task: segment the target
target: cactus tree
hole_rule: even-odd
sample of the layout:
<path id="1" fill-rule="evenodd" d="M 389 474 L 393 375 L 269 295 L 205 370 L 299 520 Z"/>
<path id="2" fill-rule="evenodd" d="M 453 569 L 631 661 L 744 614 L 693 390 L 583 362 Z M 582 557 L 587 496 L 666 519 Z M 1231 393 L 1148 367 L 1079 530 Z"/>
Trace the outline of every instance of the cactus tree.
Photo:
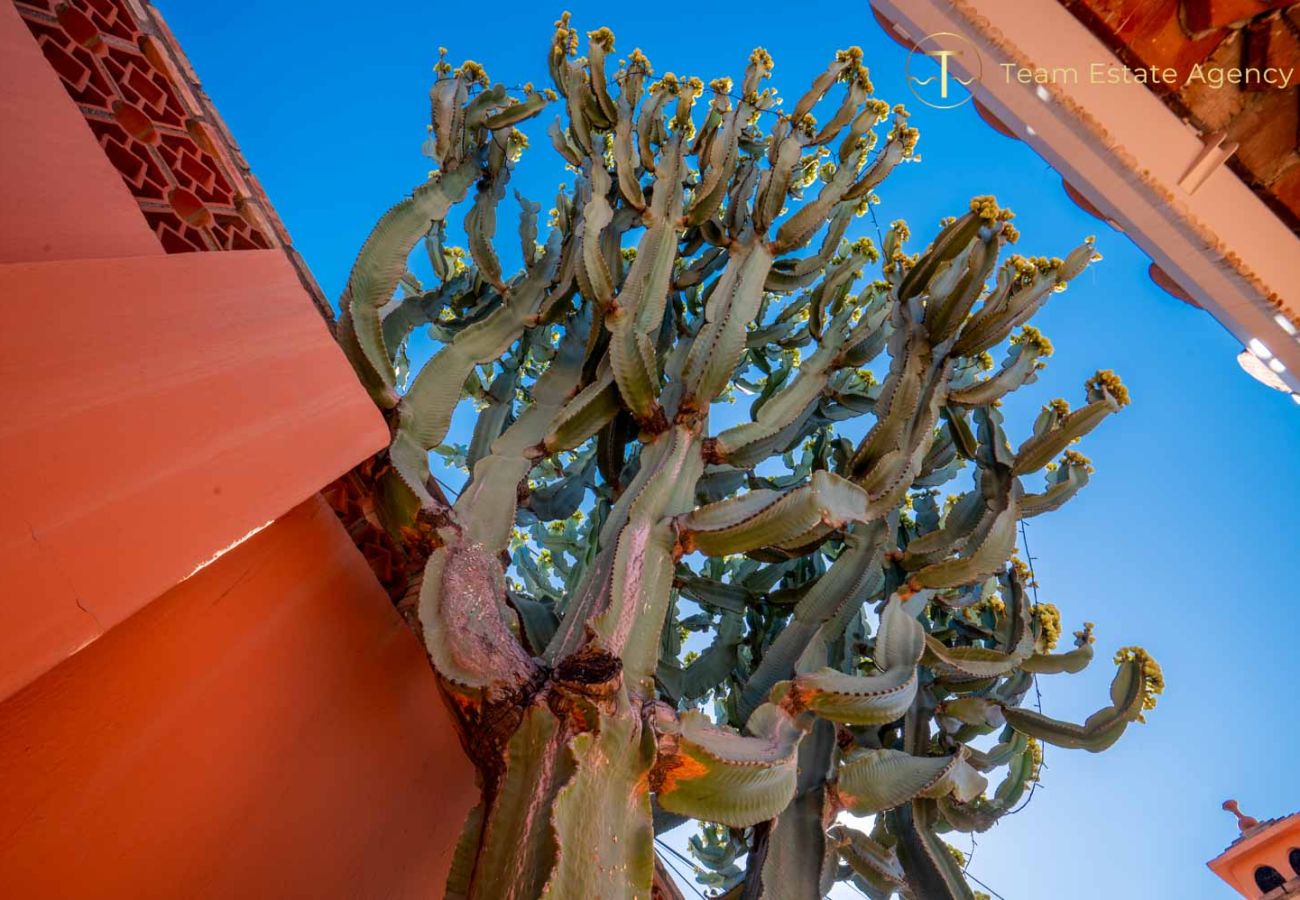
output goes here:
<path id="1" fill-rule="evenodd" d="M 482 798 L 463 829 L 446 891 L 454 898 L 648 898 L 657 883 L 654 834 L 691 818 L 703 823 L 691 844 L 709 880 L 735 897 L 816 898 L 845 878 L 872 897 L 972 897 L 940 833 L 983 831 L 1019 801 L 1036 776 L 1041 741 L 1099 752 L 1154 703 L 1160 671 L 1141 649 L 1122 651 L 1108 704 L 1079 725 L 1021 707 L 1034 675 L 1080 671 L 1093 657 L 1091 625 L 1077 633 L 1076 648 L 1054 654 L 1060 616 L 1026 597 L 1026 573 L 1013 557 L 1019 520 L 1058 508 L 1089 481 L 1089 463 L 1070 446 L 1128 401 L 1123 385 L 1105 370 L 1087 382 L 1079 409 L 1054 400 L 1019 440 L 1004 433 L 1001 399 L 1035 378 L 1052 346 L 1027 320 L 1095 257 L 1091 239 L 1059 259 L 999 255 L 1018 235 L 992 197 L 975 197 L 920 253 L 907 252 L 908 227 L 896 221 L 879 243 L 845 238 L 892 169 L 912 158 L 917 136 L 904 110 L 875 99 L 857 47 L 840 52 L 792 105 L 767 86 L 773 60 L 755 49 L 738 82 L 657 76 L 639 50 L 616 62 L 609 30 L 589 32 L 585 57 L 566 14 L 549 45 L 550 90 L 507 91 L 474 63 L 438 63 L 427 152 L 437 164 L 426 181 L 384 215 L 362 248 L 341 301 L 340 341 L 391 427 L 391 447 L 369 466 L 374 518 L 412 569 L 400 603 L 418 629 L 480 778 Z M 516 126 L 551 107 L 559 110 L 548 136 L 571 176 L 542 224 L 539 204 L 520 197 L 519 248 L 500 249 L 498 210 L 526 141 Z M 429 453 L 445 444 L 454 407 L 471 394 L 480 408 L 464 461 L 471 477 L 453 504 L 430 475 Z M 716 429 L 709 419 L 736 392 L 752 397 L 746 421 Z M 427 328 L 440 349 L 412 373 L 405 346 L 416 328 Z M 421 286 L 406 266 L 418 242 L 426 246 L 437 283 Z M 841 822 L 840 811 L 876 816 L 871 834 Z M 1002 346 L 1007 360 L 996 370 L 989 353 Z"/>

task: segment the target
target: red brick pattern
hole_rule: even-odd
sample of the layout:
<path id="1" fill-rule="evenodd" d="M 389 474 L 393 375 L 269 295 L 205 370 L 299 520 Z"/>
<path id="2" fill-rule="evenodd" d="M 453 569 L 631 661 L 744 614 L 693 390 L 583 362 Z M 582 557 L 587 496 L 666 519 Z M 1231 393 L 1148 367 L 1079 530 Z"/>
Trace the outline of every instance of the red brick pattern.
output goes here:
<path id="1" fill-rule="evenodd" d="M 1300 234 L 1300 85 L 1294 77 L 1285 89 L 1263 84 L 1214 86 L 1188 80 L 1197 64 L 1207 69 L 1268 68 L 1300 70 L 1300 3 L 1295 0 L 1058 0 L 1130 66 L 1172 67 L 1179 72 L 1179 83 L 1152 86 L 1168 106 L 1203 133 L 1224 131 L 1226 140 L 1240 145 L 1228 164 L 1288 226 Z"/>
<path id="2" fill-rule="evenodd" d="M 243 182 L 218 149 L 218 142 L 200 110 L 191 108 L 189 92 L 177 82 L 160 39 L 142 29 L 127 0 L 15 0 L 15 5 L 103 149 L 138 202 L 146 220 L 168 253 L 219 250 L 268 249 L 277 244 L 239 185 Z"/>

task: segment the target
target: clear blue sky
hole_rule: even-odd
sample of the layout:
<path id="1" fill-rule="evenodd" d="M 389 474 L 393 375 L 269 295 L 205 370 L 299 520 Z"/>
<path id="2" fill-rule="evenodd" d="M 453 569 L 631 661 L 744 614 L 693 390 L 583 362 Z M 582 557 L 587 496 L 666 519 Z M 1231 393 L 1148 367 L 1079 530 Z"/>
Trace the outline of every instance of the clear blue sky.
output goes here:
<path id="1" fill-rule="evenodd" d="M 1025 145 L 997 135 L 968 107 L 942 111 L 907 102 L 921 131 L 922 164 L 904 167 L 882 186 L 881 222 L 906 217 L 923 241 L 943 215 L 962 212 L 970 195 L 990 192 L 1017 213 L 1022 253 L 1059 255 L 1093 232 L 1105 257 L 1034 320 L 1058 348 L 1038 384 L 1022 390 L 1022 410 L 1059 395 L 1078 403 L 1083 382 L 1097 367 L 1114 367 L 1131 389 L 1135 402 L 1087 438 L 1081 448 L 1098 466 L 1093 481 L 1067 509 L 1031 522 L 1029 535 L 1044 600 L 1058 604 L 1071 631 L 1085 618 L 1098 623 L 1098 663 L 1083 675 L 1043 679 L 1045 710 L 1060 716 L 1083 716 L 1103 700 L 1112 670 L 1104 658 L 1121 645 L 1141 642 L 1163 663 L 1169 688 L 1146 726 L 1132 728 L 1114 749 L 1098 756 L 1049 748 L 1042 787 L 1028 809 L 981 837 L 971 870 L 1008 900 L 1234 897 L 1204 866 L 1236 833 L 1220 802 L 1231 795 L 1258 818 L 1300 811 L 1295 759 L 1300 733 L 1295 707 L 1297 511 L 1300 507 L 1300 407 L 1246 377 L 1233 360 L 1241 345 L 1210 317 L 1160 292 L 1145 276 L 1148 260 L 1129 240 L 1079 211 L 1061 191 L 1059 176 Z M 219 8 L 194 0 L 157 0 L 319 282 L 336 298 L 358 247 L 378 215 L 424 177 L 430 163 L 418 154 L 428 116 L 427 92 L 437 45 L 484 63 L 495 79 L 546 84 L 545 50 L 559 6 L 510 2 L 453 4 L 392 0 L 379 4 L 242 2 Z M 642 46 L 659 72 L 738 76 L 752 47 L 765 45 L 777 61 L 773 80 L 786 96 L 801 92 L 839 47 L 861 44 L 881 98 L 912 101 L 903 81 L 904 52 L 882 34 L 866 6 L 804 2 L 775 4 L 570 3 L 578 28 L 613 27 L 621 54 Z M 535 139 L 514 180 L 531 198 L 548 201 L 564 173 L 544 142 Z"/>

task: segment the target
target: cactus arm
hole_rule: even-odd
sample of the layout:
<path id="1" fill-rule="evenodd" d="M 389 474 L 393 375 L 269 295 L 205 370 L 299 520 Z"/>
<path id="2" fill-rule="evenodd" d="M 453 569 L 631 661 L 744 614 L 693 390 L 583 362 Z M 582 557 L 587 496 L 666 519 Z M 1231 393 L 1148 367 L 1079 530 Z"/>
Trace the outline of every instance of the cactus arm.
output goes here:
<path id="1" fill-rule="evenodd" d="M 548 454 L 580 446 L 609 422 L 619 410 L 619 396 L 612 371 L 606 368 L 594 381 L 579 392 L 560 411 L 551 429 L 543 439 L 543 445 Z"/>
<path id="2" fill-rule="evenodd" d="M 1053 290 L 1063 286 L 1083 271 L 1094 255 L 1093 243 L 1090 239 L 1070 253 L 1064 261 L 1056 260 L 1014 276 L 1014 285 L 1008 268 L 1025 267 L 1024 261 L 1013 260 L 1004 265 L 1004 272 L 998 277 L 1004 288 L 991 295 L 981 308 L 964 323 L 953 349 L 957 355 L 972 356 L 987 349 L 1007 337 L 1013 329 L 1025 323 L 1043 304 Z"/>
<path id="3" fill-rule="evenodd" d="M 770 826 L 761 867 L 762 897 L 783 900 L 819 900 L 827 895 L 834 881 L 834 849 L 826 836 L 826 824 L 836 813 L 826 782 L 835 745 L 835 729 L 828 721 L 815 722 L 814 731 L 805 737 L 799 747 L 799 776 L 795 797 Z"/>
<path id="4" fill-rule="evenodd" d="M 1048 653 L 1044 654 L 1036 653 L 1021 663 L 1021 669 L 1032 674 L 1057 674 L 1064 673 L 1075 674 L 1083 670 L 1090 664 L 1094 657 L 1090 627 L 1085 627 L 1085 631 L 1076 633 L 1076 647 L 1069 651 L 1057 654 Z"/>
<path id="5" fill-rule="evenodd" d="M 522 101 L 510 105 L 501 111 L 487 117 L 482 121 L 485 128 L 495 131 L 507 129 L 539 114 L 547 103 L 547 99 L 541 94 L 535 93 L 529 95 Z"/>
<path id="6" fill-rule="evenodd" d="M 983 791 L 988 783 L 965 761 L 963 753 L 942 757 L 917 757 L 898 749 L 860 750 L 845 759 L 839 766 L 835 790 L 839 803 L 856 815 L 870 815 L 892 809 L 919 797 L 935 798 L 951 794 L 963 802 L 971 800 Z"/>
<path id="7" fill-rule="evenodd" d="M 664 151 L 656 184 L 660 186 L 647 217 L 647 227 L 638 246 L 636 257 L 605 321 L 611 332 L 610 359 L 625 404 L 640 421 L 651 422 L 658 411 L 659 371 L 653 339 L 662 324 L 680 233 L 682 198 L 677 183 L 680 179 L 682 164 L 680 140 L 675 137 Z"/>
<path id="8" fill-rule="evenodd" d="M 847 480 L 826 471 L 816 471 L 806 486 L 783 492 L 760 490 L 698 508 L 677 520 L 677 528 L 684 544 L 712 556 L 742 553 L 766 547 L 781 548 L 800 547 L 850 522 L 869 522 L 880 514 L 871 506 L 866 492 Z"/>
<path id="9" fill-rule="evenodd" d="M 685 390 L 684 408 L 702 410 L 720 393 L 730 379 L 745 348 L 746 328 L 755 316 L 762 298 L 762 287 L 773 258 L 769 249 L 755 241 L 732 251 L 729 261 L 705 307 L 705 321 L 691 346 L 683 368 L 682 379 Z"/>
<path id="10" fill-rule="evenodd" d="M 737 665 L 740 645 L 744 632 L 742 615 L 736 612 L 728 612 L 723 615 L 713 642 L 692 662 L 684 668 L 669 673 L 668 677 L 677 683 L 678 689 L 674 692 L 677 699 L 691 701 L 701 698 L 720 684 L 730 675 Z M 661 663 L 657 677 L 664 681 L 665 667 Z"/>
<path id="11" fill-rule="evenodd" d="M 591 621 L 591 630 L 600 643 L 623 660 L 626 675 L 631 685 L 649 685 L 656 667 L 660 634 L 670 599 L 675 562 L 673 557 L 674 535 L 670 518 L 692 505 L 695 485 L 703 469 L 697 433 L 677 426 L 659 438 L 664 444 L 661 465 L 644 459 L 650 475 L 630 508 L 627 525 L 618 535 L 607 608 Z"/>
<path id="12" fill-rule="evenodd" d="M 504 196 L 511 169 L 505 158 L 506 150 L 501 137 L 493 140 L 488 150 L 488 163 L 485 176 L 480 178 L 473 204 L 465 219 L 465 229 L 471 257 L 484 281 L 503 293 L 507 288 L 502 279 L 501 263 L 492 242 L 495 235 L 497 207 Z"/>
<path id="13" fill-rule="evenodd" d="M 977 646 L 948 647 L 931 635 L 926 635 L 926 646 L 922 662 L 934 672 L 935 676 L 947 683 L 979 681 L 1007 675 L 1023 665 L 1034 653 L 1035 640 L 1031 627 L 1023 591 L 1014 573 L 1008 583 L 1011 598 L 1008 602 L 1011 619 L 1009 624 L 1006 650 Z"/>
<path id="14" fill-rule="evenodd" d="M 986 578 L 999 570 L 1014 551 L 1016 542 L 1017 506 L 1013 500 L 996 513 L 987 532 L 975 546 L 967 548 L 960 557 L 927 565 L 915 573 L 914 578 L 921 587 L 932 588 L 954 587 Z"/>
<path id="15" fill-rule="evenodd" d="M 1058 424 L 1028 438 L 1016 452 L 1013 472 L 1018 475 L 1038 470 L 1079 438 L 1090 432 L 1107 416 L 1119 410 L 1128 401 L 1126 392 L 1116 396 L 1104 384 L 1090 390 L 1090 403 L 1061 418 Z M 1098 373 L 1094 380 L 1101 378 L 1103 373 Z"/>
<path id="16" fill-rule="evenodd" d="M 506 587 L 501 561 L 480 544 L 465 544 L 458 541 L 435 549 L 426 564 L 419 597 L 419 615 L 430 660 L 440 675 L 452 683 L 473 689 L 495 686 L 518 687 L 533 678 L 538 668 L 515 637 L 508 623 L 513 621 L 513 613 L 505 603 Z"/>
<path id="17" fill-rule="evenodd" d="M 850 187 L 845 199 L 856 201 L 866 197 L 877 186 L 903 161 L 912 157 L 919 134 L 917 130 L 908 126 L 909 114 L 901 104 L 892 108 L 891 128 L 887 135 L 885 144 L 863 170 L 860 178 Z M 883 112 L 865 106 L 863 111 L 850 127 L 850 133 L 841 146 L 840 162 L 847 163 L 854 146 L 859 142 L 854 139 L 883 119 Z"/>
<path id="18" fill-rule="evenodd" d="M 785 204 L 794 180 L 796 166 L 801 162 L 802 145 L 793 134 L 789 121 L 781 121 L 773 130 L 771 148 L 768 153 L 769 167 L 760 182 L 753 213 L 753 226 L 758 233 L 765 233 L 778 216 Z"/>
<path id="19" fill-rule="evenodd" d="M 554 274 L 559 255 L 559 235 L 557 231 L 552 236 L 543 259 L 512 289 L 506 303 L 486 318 L 465 328 L 421 369 L 399 406 L 399 423 L 391 452 L 394 466 L 412 490 L 421 496 L 427 471 L 427 452 L 441 442 L 449 426 L 452 413 L 461 396 L 460 388 L 476 364 L 497 359 L 532 321 L 545 296 L 545 289 Z"/>
<path id="20" fill-rule="evenodd" d="M 955 405 L 977 406 L 991 404 L 1027 383 L 1033 381 L 1040 366 L 1039 359 L 1043 354 L 1038 344 L 1026 341 L 1016 345 L 999 372 L 987 379 L 949 393 L 948 401 Z"/>
<path id="21" fill-rule="evenodd" d="M 914 667 L 898 668 L 874 676 L 853 676 L 828 668 L 796 676 L 788 694 L 782 694 L 782 684 L 775 687 L 773 697 L 791 698 L 797 708 L 806 709 L 833 721 L 853 725 L 882 725 L 898 720 L 911 705 L 917 690 L 917 675 Z"/>
<path id="22" fill-rule="evenodd" d="M 796 663 L 815 639 L 824 625 L 842 609 L 849 606 L 858 607 L 885 585 L 880 556 L 885 532 L 884 520 L 866 528 L 854 527 L 846 537 L 846 546 L 828 570 L 796 605 L 791 619 L 764 654 L 759 664 L 745 684 L 738 707 L 743 722 L 778 683 L 793 676 Z"/>
<path id="23" fill-rule="evenodd" d="M 842 824 L 836 824 L 829 829 L 828 834 L 841 860 L 849 866 L 857 876 L 865 881 L 870 891 L 869 896 L 883 900 L 906 887 L 906 877 L 898 860 L 897 853 L 893 847 L 881 844 L 862 832 Z"/>
<path id="24" fill-rule="evenodd" d="M 685 213 L 686 225 L 697 226 L 712 218 L 720 207 L 732 182 L 737 162 L 739 129 L 741 124 L 754 110 L 743 100 L 733 109 L 724 109 L 728 102 L 725 95 L 719 95 L 715 101 L 715 109 L 722 105 L 724 114 L 724 124 L 711 140 L 707 157 L 701 154 L 701 162 L 704 166 L 703 176 Z"/>
<path id="25" fill-rule="evenodd" d="M 775 393 L 755 411 L 754 421 L 735 426 L 719 434 L 714 443 L 714 456 L 721 461 L 743 468 L 752 467 L 789 443 L 827 388 L 834 371 L 841 363 L 842 348 L 850 337 L 834 324 L 814 354 L 800 365 L 794 379 Z"/>
<path id="26" fill-rule="evenodd" d="M 713 725 L 699 712 L 687 711 L 677 721 L 662 711 L 656 718 L 656 729 L 661 733 L 659 755 L 649 780 L 661 806 L 669 811 L 738 828 L 749 827 L 778 815 L 794 796 L 797 777 L 797 748 L 803 732 L 793 719 L 780 708 L 769 703 L 756 711 L 749 724 L 749 736 Z"/>
<path id="27" fill-rule="evenodd" d="M 1143 711 L 1155 707 L 1155 697 L 1163 688 L 1163 680 L 1158 667 L 1148 654 L 1139 648 L 1129 648 L 1117 656 L 1118 669 L 1111 686 L 1111 704 L 1100 709 L 1081 724 L 1063 722 L 1029 710 L 1008 706 L 1005 711 L 1008 724 L 1019 732 L 1057 746 L 1099 752 L 1111 746 L 1132 721 L 1142 721 Z"/>
<path id="28" fill-rule="evenodd" d="M 624 95 L 620 100 L 620 114 L 616 123 L 613 144 L 613 156 L 619 190 L 626 202 L 635 209 L 644 210 L 646 206 L 645 196 L 637 176 L 638 161 L 633 136 L 633 121 L 632 110 L 635 100 L 630 101 L 625 86 Z"/>
<path id="29" fill-rule="evenodd" d="M 917 666 L 925 649 L 924 630 L 917 620 L 904 609 L 902 600 L 895 595 L 885 605 L 875 645 L 875 663 L 881 674 L 866 676 L 849 675 L 830 668 L 798 675 L 790 682 L 775 686 L 772 697 L 793 710 L 808 710 L 833 721 L 861 725 L 880 725 L 898 720 L 910 708 L 917 694 L 918 682 Z"/>
<path id="30" fill-rule="evenodd" d="M 453 277 L 435 289 L 409 295 L 403 298 L 383 315 L 382 326 L 384 345 L 391 359 L 395 356 L 412 331 L 419 326 L 437 322 L 440 312 L 454 299 L 491 303 L 496 299 L 475 286 L 475 275 L 468 270 Z"/>
<path id="31" fill-rule="evenodd" d="M 826 234 L 817 253 L 803 258 L 784 257 L 776 261 L 765 282 L 764 289 L 772 291 L 789 292 L 810 284 L 825 267 L 830 264 L 853 217 L 853 208 L 846 204 L 840 204 L 829 218 Z"/>
<path id="32" fill-rule="evenodd" d="M 607 261 L 601 242 L 602 233 L 613 221 L 613 211 L 608 198 L 611 182 L 602 160 L 588 159 L 583 168 L 589 180 L 586 190 L 587 196 L 584 204 L 582 221 L 579 227 L 580 257 L 580 266 L 590 288 L 584 291 L 588 298 L 603 308 L 608 306 L 614 296 L 614 278 Z"/>
<path id="33" fill-rule="evenodd" d="M 1057 470 L 1046 491 L 1039 493 L 1022 495 L 1019 506 L 1021 518 L 1028 518 L 1058 509 L 1071 499 L 1088 483 L 1090 476 L 1090 467 L 1086 464 L 1077 464 L 1071 460 L 1066 460 Z"/>
<path id="34" fill-rule="evenodd" d="M 1033 638 L 1027 628 L 1020 640 L 1010 653 L 982 647 L 947 647 L 932 637 L 927 636 L 924 664 L 933 669 L 939 677 L 949 681 L 977 681 L 1005 675 L 1024 664 L 1031 657 L 1033 649 Z"/>
<path id="35" fill-rule="evenodd" d="M 855 177 L 856 165 L 851 161 L 837 169 L 832 177 L 822 188 L 815 199 L 807 202 L 778 228 L 772 247 L 774 253 L 782 253 L 797 249 L 807 244 L 834 211 L 835 206 L 843 200 Z"/>
<path id="36" fill-rule="evenodd" d="M 944 843 L 935 832 L 934 824 L 937 820 L 937 805 L 931 800 L 917 800 L 889 812 L 886 817 L 890 833 L 898 836 L 898 855 L 907 877 L 908 886 L 913 894 L 926 900 L 973 900 L 973 894 L 966 882 L 960 867 Z"/>
<path id="37" fill-rule="evenodd" d="M 355 367 L 368 376 L 367 381 L 378 385 L 370 391 L 381 408 L 393 408 L 398 399 L 394 391 L 394 374 L 384 342 L 380 311 L 390 300 L 406 267 L 406 261 L 415 244 L 428 232 L 431 222 L 443 219 L 452 205 L 462 200 L 477 175 L 474 165 L 464 165 L 440 175 L 414 190 L 411 196 L 394 206 L 381 217 L 359 252 L 340 303 L 343 345 Z"/>
<path id="38" fill-rule="evenodd" d="M 581 356 L 584 334 L 581 321 L 572 321 L 568 334 L 555 358 L 533 386 L 533 401 L 520 415 L 490 446 L 490 452 L 474 465 L 472 480 L 459 496 L 453 509 L 453 518 L 462 524 L 461 537 L 466 543 L 479 544 L 498 554 L 506 549 L 516 514 L 519 484 L 534 464 L 531 451 L 553 427 L 567 396 L 574 388 L 580 376 Z"/>
<path id="39" fill-rule="evenodd" d="M 491 381 L 485 396 L 487 404 L 476 421 L 466 455 L 466 465 L 472 472 L 476 464 L 488 454 L 490 446 L 510 423 L 513 417 L 516 390 L 520 379 L 520 360 L 502 360 L 502 371 Z"/>
<path id="40" fill-rule="evenodd" d="M 833 883 L 833 851 L 826 839 L 824 824 L 829 810 L 824 791 L 819 790 L 797 795 L 776 819 L 771 828 L 761 870 L 762 896 L 774 900 L 822 900 Z"/>

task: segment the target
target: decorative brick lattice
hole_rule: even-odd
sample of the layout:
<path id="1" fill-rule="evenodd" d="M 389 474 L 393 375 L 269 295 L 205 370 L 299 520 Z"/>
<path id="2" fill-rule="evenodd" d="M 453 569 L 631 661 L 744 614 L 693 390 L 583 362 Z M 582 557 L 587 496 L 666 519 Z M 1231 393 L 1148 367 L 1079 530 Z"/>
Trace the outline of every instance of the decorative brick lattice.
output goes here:
<path id="1" fill-rule="evenodd" d="M 210 126 L 191 105 L 190 93 L 178 82 L 161 41 L 142 29 L 127 0 L 15 0 L 15 5 L 112 164 L 117 168 L 165 250 L 170 253 L 212 250 L 268 249 L 275 243 L 239 187 L 243 180 L 233 172 Z"/>

